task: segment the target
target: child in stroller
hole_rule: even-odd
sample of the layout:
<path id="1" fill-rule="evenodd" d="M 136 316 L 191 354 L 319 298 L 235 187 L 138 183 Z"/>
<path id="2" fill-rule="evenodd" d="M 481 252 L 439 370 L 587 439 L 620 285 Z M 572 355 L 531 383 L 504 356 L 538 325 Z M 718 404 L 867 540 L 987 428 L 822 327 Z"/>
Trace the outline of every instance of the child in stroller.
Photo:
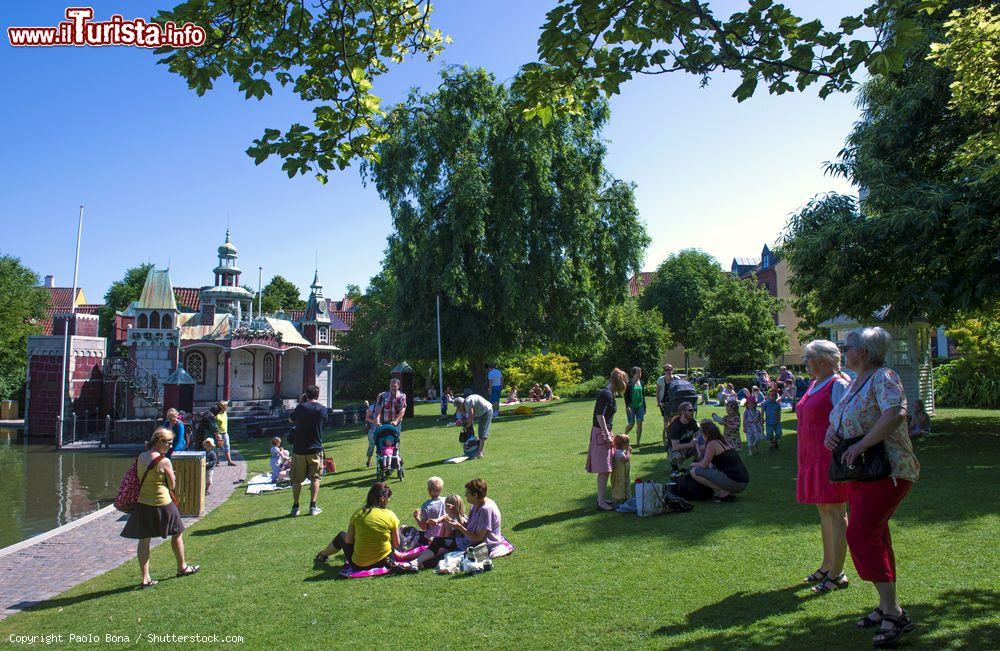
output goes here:
<path id="1" fill-rule="evenodd" d="M 388 424 L 383 424 L 374 433 L 377 461 L 376 469 L 378 482 L 386 481 L 394 470 L 399 480 L 404 480 L 404 463 L 400 451 L 400 432 L 395 426 Z"/>

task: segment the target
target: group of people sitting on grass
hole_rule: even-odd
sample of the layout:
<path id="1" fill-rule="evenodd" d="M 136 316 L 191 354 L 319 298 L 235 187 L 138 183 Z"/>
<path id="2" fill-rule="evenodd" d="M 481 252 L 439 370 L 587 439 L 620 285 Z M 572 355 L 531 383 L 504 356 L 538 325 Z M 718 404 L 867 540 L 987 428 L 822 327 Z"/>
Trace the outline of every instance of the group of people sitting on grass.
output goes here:
<path id="1" fill-rule="evenodd" d="M 484 480 L 477 478 L 465 483 L 465 501 L 458 493 L 442 497 L 444 482 L 438 477 L 430 477 L 427 483 L 428 499 L 412 513 L 419 533 L 414 539 L 406 535 L 408 527 L 403 527 L 397 515 L 387 507 L 393 492 L 386 483 L 374 483 L 367 493 L 365 504 L 351 516 L 347 530 L 339 532 L 325 549 L 319 552 L 314 559 L 315 565 L 324 565 L 336 552 L 343 552 L 344 561 L 343 574 L 357 575 L 380 568 L 399 573 L 415 572 L 433 567 L 448 553 L 483 544 L 491 556 L 509 545 L 501 531 L 502 517 L 497 504 L 487 496 L 488 488 Z M 414 540 L 416 546 L 404 550 L 404 539 Z M 466 514 L 466 500 L 470 508 Z"/>
<path id="2" fill-rule="evenodd" d="M 524 402 L 545 402 L 550 400 L 557 399 L 550 385 L 536 383 L 530 388 L 527 398 L 520 398 L 518 395 L 517 387 L 513 386 L 510 387 L 507 398 L 503 404 L 509 405 Z"/>

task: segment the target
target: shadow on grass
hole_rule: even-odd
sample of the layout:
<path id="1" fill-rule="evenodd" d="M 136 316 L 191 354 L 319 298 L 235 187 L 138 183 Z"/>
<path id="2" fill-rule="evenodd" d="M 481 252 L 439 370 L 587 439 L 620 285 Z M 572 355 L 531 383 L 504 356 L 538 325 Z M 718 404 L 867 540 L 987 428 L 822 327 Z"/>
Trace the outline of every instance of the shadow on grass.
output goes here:
<path id="1" fill-rule="evenodd" d="M 709 632 L 705 637 L 683 643 L 684 648 L 716 649 L 726 646 L 745 648 L 763 646 L 774 647 L 809 648 L 832 644 L 845 648 L 861 648 L 869 643 L 877 629 L 857 629 L 854 624 L 863 614 L 833 617 L 815 616 L 782 624 L 778 627 L 757 624 L 772 616 L 780 616 L 799 609 L 800 604 L 810 598 L 805 586 L 791 586 L 770 591 L 755 593 L 738 593 L 689 613 L 683 621 L 655 629 L 653 634 L 667 638 L 664 642 L 670 646 L 681 643 L 669 639 L 689 635 L 698 628 Z M 938 646 L 944 643 L 953 648 L 997 648 L 1000 641 L 1000 624 L 989 621 L 977 622 L 994 616 L 1000 605 L 1000 592 L 992 591 L 955 590 L 942 593 L 934 603 L 915 603 L 903 604 L 918 628 L 903 638 L 903 645 Z"/>
<path id="2" fill-rule="evenodd" d="M 592 505 L 541 516 L 520 522 L 511 528 L 515 531 L 523 531 L 571 520 L 596 514 L 597 511 L 594 505 Z"/>
<path id="3" fill-rule="evenodd" d="M 278 516 L 274 516 L 230 524 L 208 529 L 198 529 L 191 532 L 190 535 L 195 536 L 207 536 L 227 533 L 231 531 L 237 530 L 280 520 L 288 519 L 290 517 L 287 513 Z"/>

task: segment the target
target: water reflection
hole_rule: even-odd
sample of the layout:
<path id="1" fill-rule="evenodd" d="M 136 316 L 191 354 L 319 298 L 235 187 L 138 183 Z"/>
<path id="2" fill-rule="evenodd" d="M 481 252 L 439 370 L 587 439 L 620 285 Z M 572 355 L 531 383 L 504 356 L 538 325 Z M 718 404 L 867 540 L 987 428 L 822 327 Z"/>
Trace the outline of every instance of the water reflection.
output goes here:
<path id="1" fill-rule="evenodd" d="M 65 524 L 112 503 L 116 495 L 121 478 L 136 453 L 104 450 L 94 451 L 56 452 L 52 446 L 27 445 L 16 442 L 16 431 L 0 427 L 0 548 Z"/>

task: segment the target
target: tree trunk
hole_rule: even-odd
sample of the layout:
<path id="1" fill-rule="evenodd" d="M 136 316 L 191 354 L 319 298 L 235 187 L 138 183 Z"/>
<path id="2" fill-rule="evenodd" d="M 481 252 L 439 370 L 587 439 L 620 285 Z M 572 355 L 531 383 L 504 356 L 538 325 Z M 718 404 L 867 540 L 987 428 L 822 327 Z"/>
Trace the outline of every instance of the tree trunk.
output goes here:
<path id="1" fill-rule="evenodd" d="M 485 361 L 481 359 L 470 359 L 469 364 L 472 377 L 473 390 L 480 395 L 487 398 L 489 397 L 489 389 L 486 374 Z"/>

